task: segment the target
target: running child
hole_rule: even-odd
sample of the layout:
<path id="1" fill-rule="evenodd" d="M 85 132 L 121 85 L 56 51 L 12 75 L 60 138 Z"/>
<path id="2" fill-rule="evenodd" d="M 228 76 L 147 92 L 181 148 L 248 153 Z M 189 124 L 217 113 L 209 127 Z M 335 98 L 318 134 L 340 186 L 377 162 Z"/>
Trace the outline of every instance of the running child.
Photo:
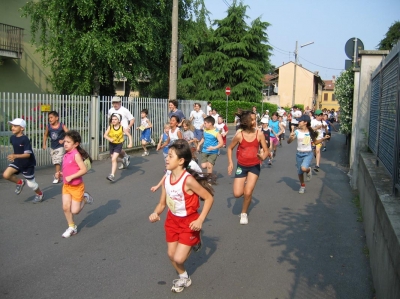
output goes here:
<path id="1" fill-rule="evenodd" d="M 224 122 L 222 116 L 219 116 L 218 118 L 218 122 L 216 126 L 216 127 L 219 131 L 222 137 L 223 143 L 223 147 L 226 147 L 226 138 L 228 131 L 228 127 Z"/>
<path id="2" fill-rule="evenodd" d="M 168 134 L 170 129 L 170 125 L 171 124 L 168 123 L 164 124 L 164 131 L 161 135 L 159 139 L 159 142 L 157 146 L 156 151 L 159 151 L 161 148 L 162 144 L 166 142 L 168 138 L 169 135 Z M 168 154 L 168 147 L 164 147 L 163 150 L 163 154 L 164 160 L 165 160 Z"/>
<path id="3" fill-rule="evenodd" d="M 282 140 L 284 140 L 286 128 L 286 121 L 283 120 L 283 116 L 279 116 L 278 118 L 280 130 L 281 130 L 281 134 L 279 136 L 279 146 L 282 147 Z"/>
<path id="4" fill-rule="evenodd" d="M 190 120 L 184 120 L 182 123 L 183 132 L 182 135 L 183 139 L 187 141 L 189 144 L 192 154 L 194 157 L 195 160 L 196 158 L 196 154 L 195 154 L 197 147 L 198 140 L 196 138 L 195 140 L 194 131 L 194 127 L 191 122 Z"/>
<path id="5" fill-rule="evenodd" d="M 154 211 L 149 217 L 150 222 L 155 222 L 160 220 L 160 215 L 164 210 L 167 205 L 169 207 L 164 226 L 166 234 L 167 249 L 168 255 L 172 265 L 179 275 L 178 279 L 173 280 L 171 291 L 176 293 L 181 292 L 186 288 L 190 286 L 192 282 L 185 268 L 184 263 L 188 258 L 192 249 L 197 252 L 201 247 L 201 240 L 200 233 L 203 223 L 213 204 L 213 189 L 207 184 L 206 177 L 202 177 L 191 169 L 187 169 L 192 157 L 189 145 L 185 140 L 178 140 L 170 145 L 166 164 L 167 170 L 172 171 L 166 175 L 162 189 L 160 200 Z M 205 201 L 200 215 L 198 212 L 200 205 L 200 196 Z"/>
<path id="6" fill-rule="evenodd" d="M 89 159 L 91 163 L 93 161 L 88 154 L 80 145 L 81 141 L 81 137 L 77 131 L 72 130 L 65 133 L 64 146 L 66 152 L 63 158 L 62 171 L 56 174 L 57 179 L 63 177 L 62 200 L 63 210 L 68 224 L 68 228 L 62 235 L 63 238 L 67 238 L 78 233 L 77 228 L 74 222 L 74 215 L 79 214 L 85 205 L 86 204 L 93 204 L 93 199 L 88 192 L 85 192 L 85 186 L 82 177 L 87 171 L 84 160 Z"/>
<path id="7" fill-rule="evenodd" d="M 264 161 L 269 154 L 269 152 L 264 135 L 261 131 L 257 129 L 256 116 L 253 112 L 244 110 L 240 118 L 240 124 L 241 132 L 236 134 L 227 149 L 228 163 L 228 175 L 232 174 L 233 167 L 232 156 L 233 149 L 238 146 L 236 154 L 237 156 L 237 165 L 233 187 L 233 195 L 237 198 L 244 196 L 241 214 L 240 215 L 240 224 L 248 224 L 248 209 L 252 199 L 252 195 L 261 170 L 260 161 Z M 260 144 L 263 150 L 263 154 L 258 153 Z"/>
<path id="8" fill-rule="evenodd" d="M 166 147 L 168 148 L 170 144 L 173 144 L 176 140 L 181 139 L 183 138 L 182 134 L 178 126 L 178 125 L 180 122 L 180 120 L 178 116 L 174 115 L 172 115 L 170 119 L 170 128 L 168 133 L 168 137 L 166 141 L 160 146 L 160 149 L 162 149 Z"/>
<path id="9" fill-rule="evenodd" d="M 152 124 L 148 118 L 147 119 L 148 113 L 148 109 L 143 109 L 141 112 L 141 123 L 140 127 L 136 128 L 142 130 L 141 137 L 141 142 L 144 152 L 141 156 L 148 156 L 149 154 L 146 147 L 148 143 L 150 143 L 154 146 L 155 146 L 155 142 L 154 141 L 151 137 L 151 132 Z"/>
<path id="10" fill-rule="evenodd" d="M 124 140 L 123 133 L 123 128 L 121 124 L 121 115 L 117 114 L 112 114 L 110 120 L 109 126 L 104 134 L 104 138 L 108 140 L 112 166 L 111 167 L 111 173 L 107 176 L 107 180 L 114 182 L 115 178 L 115 174 L 117 167 L 118 161 L 123 161 L 123 155 L 121 154 Z"/>
<path id="11" fill-rule="evenodd" d="M 271 130 L 269 127 L 269 118 L 265 117 L 263 117 L 260 122 L 261 122 L 261 126 L 260 130 L 263 134 L 267 145 L 268 150 L 270 147 L 270 136 Z M 263 150 L 261 144 L 260 145 L 260 154 L 263 155 Z M 271 159 L 271 157 L 269 157 L 268 161 L 268 165 L 270 165 L 272 164 Z M 262 161 L 261 160 L 260 165 L 262 165 Z"/>
<path id="12" fill-rule="evenodd" d="M 331 138 L 332 127 L 334 131 L 338 132 L 338 130 L 333 126 L 333 122 L 332 119 L 329 119 L 327 114 L 324 114 L 323 117 L 323 119 L 327 125 L 325 129 L 325 132 L 323 132 L 323 137 L 326 137 L 324 136 L 329 135 Z M 322 151 L 326 151 L 327 150 L 326 147 L 327 143 L 331 140 L 329 138 L 328 140 L 323 142 L 323 147 Z"/>
<path id="13" fill-rule="evenodd" d="M 26 126 L 26 121 L 20 118 L 17 118 L 12 121 L 7 122 L 11 125 L 12 136 L 10 138 L 10 142 L 13 147 L 14 153 L 7 156 L 7 158 L 10 163 L 3 173 L 3 178 L 16 184 L 15 194 L 19 195 L 24 187 L 25 183 L 34 191 L 36 195 L 32 202 L 34 203 L 38 203 L 42 201 L 44 197 L 44 193 L 40 189 L 38 184 L 35 180 L 35 172 L 36 160 L 29 138 L 24 133 Z M 17 175 L 21 173 L 25 179 L 18 179 Z"/>
<path id="14" fill-rule="evenodd" d="M 68 132 L 68 128 L 63 123 L 59 122 L 59 116 L 58 112 L 54 111 L 49 111 L 48 116 L 49 123 L 46 127 L 43 137 L 43 144 L 42 148 L 45 149 L 47 148 L 47 139 L 50 135 L 50 157 L 51 155 L 53 165 L 55 165 L 55 173 L 60 172 L 61 168 L 62 159 L 65 152 L 63 144 L 64 140 L 65 132 Z M 53 177 L 53 184 L 57 184 L 61 181 Z"/>
<path id="15" fill-rule="evenodd" d="M 301 194 L 305 193 L 304 173 L 306 173 L 307 181 L 310 181 L 312 177 L 312 170 L 310 166 L 313 156 L 312 146 L 311 143 L 319 144 L 325 139 L 329 139 L 329 136 L 327 136 L 322 139 L 317 140 L 318 133 L 314 131 L 311 127 L 311 120 L 309 116 L 304 114 L 299 118 L 297 119 L 298 123 L 298 127 L 295 131 L 291 133 L 287 142 L 289 144 L 295 139 L 297 138 L 297 151 L 296 158 L 298 174 L 299 180 L 301 185 L 299 191 L 300 195 Z"/>
<path id="16" fill-rule="evenodd" d="M 275 112 L 272 114 L 272 118 L 269 121 L 269 127 L 271 128 L 270 139 L 270 149 L 272 156 L 272 158 L 275 158 L 277 150 L 277 146 L 279 143 L 279 137 L 282 132 L 281 126 L 279 121 L 278 118 L 278 114 L 279 113 Z"/>
<path id="17" fill-rule="evenodd" d="M 215 123 L 215 119 L 211 116 L 209 116 L 204 119 L 204 132 L 203 137 L 198 144 L 197 148 L 198 152 L 203 144 L 202 150 L 201 159 L 201 166 L 203 169 L 206 168 L 208 173 L 213 174 L 213 167 L 215 164 L 218 154 L 219 148 L 223 147 L 223 142 L 222 137 L 218 130 L 214 127 Z"/>

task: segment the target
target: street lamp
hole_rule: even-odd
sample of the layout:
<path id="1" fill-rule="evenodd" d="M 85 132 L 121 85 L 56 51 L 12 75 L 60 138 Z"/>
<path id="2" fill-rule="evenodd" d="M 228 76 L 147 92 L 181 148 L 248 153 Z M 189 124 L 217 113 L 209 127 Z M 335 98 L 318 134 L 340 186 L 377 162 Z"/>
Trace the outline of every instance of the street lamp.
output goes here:
<path id="1" fill-rule="evenodd" d="M 298 61 L 298 41 L 296 41 L 296 46 L 294 54 L 295 54 L 295 59 L 294 72 L 293 87 L 292 104 L 292 108 L 295 104 L 295 100 L 296 82 L 296 72 Z M 300 46 L 301 48 L 312 44 L 315 42 L 310 42 L 305 44 L 304 44 Z"/>

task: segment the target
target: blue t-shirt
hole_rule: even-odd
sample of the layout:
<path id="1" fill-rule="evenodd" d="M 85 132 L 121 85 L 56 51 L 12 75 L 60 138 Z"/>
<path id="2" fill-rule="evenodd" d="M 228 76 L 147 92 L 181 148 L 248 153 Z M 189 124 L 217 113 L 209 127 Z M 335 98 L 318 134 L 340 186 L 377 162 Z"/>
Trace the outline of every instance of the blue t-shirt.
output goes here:
<path id="1" fill-rule="evenodd" d="M 162 144 L 166 142 L 168 138 L 168 134 L 164 132 L 162 136 Z M 169 147 L 167 146 L 166 145 L 163 149 L 163 153 L 166 154 L 168 154 Z"/>
<path id="2" fill-rule="evenodd" d="M 30 154 L 30 158 L 18 158 L 11 162 L 11 165 L 15 165 L 18 169 L 25 169 L 27 168 L 36 166 L 36 161 L 29 138 L 27 136 L 23 135 L 19 137 L 18 137 L 14 135 L 10 137 L 10 142 L 12 145 L 14 150 L 14 154 Z"/>
<path id="3" fill-rule="evenodd" d="M 269 127 L 272 129 L 270 133 L 271 138 L 272 137 L 275 137 L 275 135 L 272 131 L 272 130 L 276 133 L 279 133 L 280 129 L 279 126 L 279 120 L 273 121 L 271 118 L 269 121 Z"/>
<path id="4" fill-rule="evenodd" d="M 184 118 L 185 120 L 185 116 L 182 111 L 178 109 L 179 110 L 177 110 L 173 112 L 169 112 L 168 117 L 169 119 L 174 115 L 179 117 L 179 122 L 181 122 Z"/>
<path id="5" fill-rule="evenodd" d="M 65 135 L 65 132 L 63 128 L 65 126 L 61 123 L 60 122 L 58 128 L 54 129 L 49 123 L 48 125 L 48 129 L 51 142 L 51 147 L 52 149 L 56 149 L 64 146 L 64 145 L 59 143 L 59 141 L 64 139 Z"/>
<path id="6" fill-rule="evenodd" d="M 218 149 L 212 150 L 207 150 L 207 148 L 211 146 L 213 147 L 218 145 L 218 141 L 217 136 L 219 133 L 220 132 L 216 129 L 212 129 L 210 130 L 204 130 L 204 134 L 203 135 L 204 141 L 202 151 L 202 153 L 211 154 L 218 154 Z"/>

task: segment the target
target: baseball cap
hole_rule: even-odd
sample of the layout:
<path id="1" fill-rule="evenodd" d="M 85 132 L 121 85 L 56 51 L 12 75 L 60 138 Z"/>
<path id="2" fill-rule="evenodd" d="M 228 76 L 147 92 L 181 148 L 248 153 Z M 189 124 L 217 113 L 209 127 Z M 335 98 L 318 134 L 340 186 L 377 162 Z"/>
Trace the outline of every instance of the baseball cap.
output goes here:
<path id="1" fill-rule="evenodd" d="M 121 102 L 121 98 L 116 96 L 113 97 L 111 102 Z"/>
<path id="2" fill-rule="evenodd" d="M 24 128 L 26 127 L 26 123 L 25 120 L 24 120 L 21 118 L 17 118 L 12 121 L 10 121 L 7 123 L 17 126 L 22 126 L 20 127 Z"/>
<path id="3" fill-rule="evenodd" d="M 300 117 L 295 119 L 300 122 L 301 121 L 303 121 L 311 123 L 311 119 L 310 119 L 309 115 L 307 115 L 304 114 Z"/>
<path id="4" fill-rule="evenodd" d="M 264 124 L 269 122 L 268 118 L 264 117 L 259 121 Z"/>
<path id="5" fill-rule="evenodd" d="M 269 110 L 264 110 L 267 112 L 269 112 Z"/>
<path id="6" fill-rule="evenodd" d="M 323 113 L 322 112 L 321 110 L 316 110 L 315 113 L 315 115 L 319 115 Z"/>

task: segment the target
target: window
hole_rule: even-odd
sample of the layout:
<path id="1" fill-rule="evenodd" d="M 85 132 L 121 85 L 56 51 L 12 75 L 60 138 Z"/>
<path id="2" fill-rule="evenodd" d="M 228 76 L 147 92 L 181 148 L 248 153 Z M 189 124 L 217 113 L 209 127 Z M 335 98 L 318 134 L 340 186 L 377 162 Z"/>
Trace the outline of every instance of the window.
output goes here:
<path id="1" fill-rule="evenodd" d="M 324 101 L 328 101 L 328 93 L 325 93 L 324 96 Z"/>
<path id="2" fill-rule="evenodd" d="M 332 94 L 332 101 L 336 101 L 335 96 L 335 94 Z"/>

